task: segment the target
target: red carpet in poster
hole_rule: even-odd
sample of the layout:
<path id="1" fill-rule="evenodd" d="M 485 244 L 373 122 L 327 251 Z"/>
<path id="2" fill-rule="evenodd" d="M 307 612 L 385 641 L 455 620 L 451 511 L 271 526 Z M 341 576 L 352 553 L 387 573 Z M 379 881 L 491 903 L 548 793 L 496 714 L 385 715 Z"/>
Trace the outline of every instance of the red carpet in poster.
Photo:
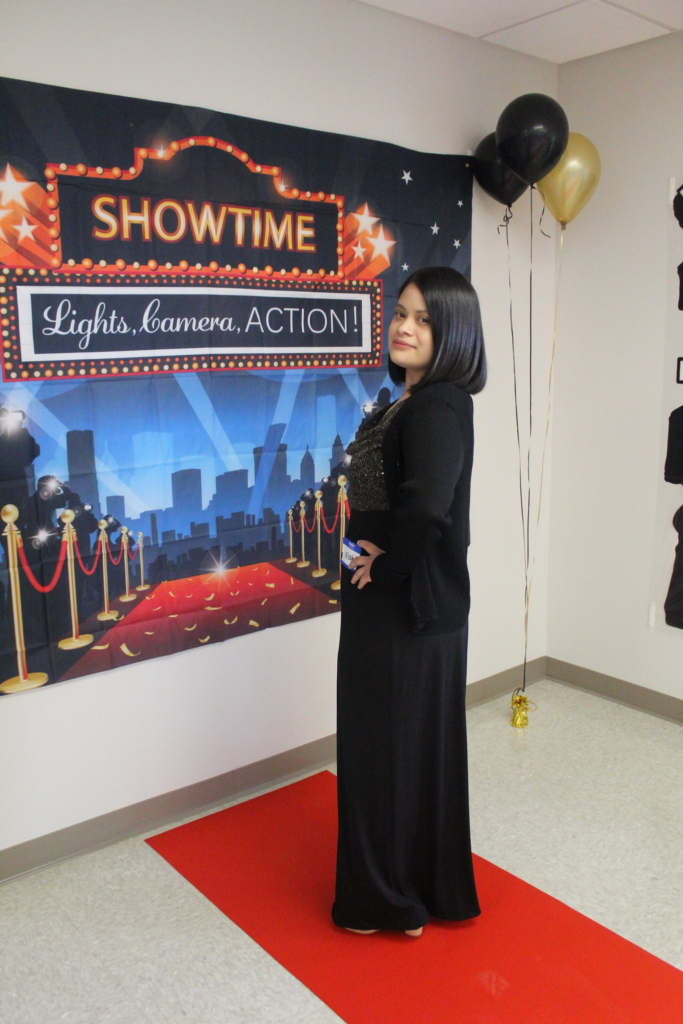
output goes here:
<path id="1" fill-rule="evenodd" d="M 681 1024 L 683 1020 L 683 973 L 523 881 L 480 858 L 475 858 L 482 916 L 465 924 L 432 922 L 419 940 L 388 931 L 365 937 L 345 932 L 331 924 L 336 832 L 335 777 L 327 771 L 149 839 L 149 844 L 230 918 L 349 1024 Z"/>
<path id="2" fill-rule="evenodd" d="M 65 658 L 54 642 L 53 653 L 59 679 L 69 679 L 142 660 L 196 648 L 267 628 L 337 611 L 339 607 L 338 596 L 329 586 L 337 577 L 331 572 L 313 587 L 311 574 L 316 563 L 305 569 L 279 560 L 162 582 L 149 587 L 147 593 L 130 590 L 135 603 L 112 598 L 110 607 L 120 614 L 117 621 L 103 625 L 95 615 L 81 623 L 81 632 L 93 634 L 96 641 L 75 660 Z M 73 663 L 61 672 L 59 666 L 69 660 Z"/>

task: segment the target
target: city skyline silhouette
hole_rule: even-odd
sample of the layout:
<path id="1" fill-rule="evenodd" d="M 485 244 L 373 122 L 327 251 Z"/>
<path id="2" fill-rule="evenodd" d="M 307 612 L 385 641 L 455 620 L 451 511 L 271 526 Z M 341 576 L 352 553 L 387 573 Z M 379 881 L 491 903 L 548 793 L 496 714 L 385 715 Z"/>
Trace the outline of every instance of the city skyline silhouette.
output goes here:
<path id="1" fill-rule="evenodd" d="M 41 450 L 24 469 L 26 497 L 30 497 L 38 480 L 53 479 L 69 494 L 73 492 L 93 523 L 102 516 L 111 516 L 113 538 L 119 525 L 126 525 L 134 537 L 142 533 L 151 575 L 159 579 L 191 574 L 210 558 L 242 564 L 281 557 L 289 543 L 287 513 L 293 507 L 295 522 L 302 497 L 312 512 L 315 488 L 322 488 L 325 512 L 333 517 L 338 489 L 334 471 L 341 472 L 346 448 L 363 417 L 374 407 L 380 390 L 385 403 L 391 397 L 386 370 L 317 373 L 315 380 L 291 370 L 275 379 L 245 373 L 239 383 L 232 377 L 188 381 L 188 375 L 165 381 L 116 381 L 109 396 L 102 395 L 102 384 L 57 385 L 24 388 L 26 427 Z M 59 530 L 59 495 L 54 494 L 49 529 Z M 233 394 L 243 397 L 246 389 L 252 404 L 225 401 Z M 88 552 L 95 537 L 94 528 L 82 541 Z M 324 547 L 334 563 L 334 553 L 326 536 Z M 77 499 L 64 497 L 65 506 Z M 89 417 L 92 427 L 81 426 Z"/>

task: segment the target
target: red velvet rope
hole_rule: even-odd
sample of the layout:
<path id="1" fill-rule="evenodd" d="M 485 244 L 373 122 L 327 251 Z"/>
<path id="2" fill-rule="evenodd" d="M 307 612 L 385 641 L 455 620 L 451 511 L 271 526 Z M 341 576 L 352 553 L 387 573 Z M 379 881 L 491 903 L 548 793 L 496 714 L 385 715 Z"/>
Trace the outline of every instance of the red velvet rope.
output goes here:
<path id="1" fill-rule="evenodd" d="M 136 557 L 139 551 L 139 550 L 140 544 L 136 545 L 134 550 L 132 554 L 129 546 L 129 561 L 133 561 Z"/>
<path id="2" fill-rule="evenodd" d="M 339 518 L 339 503 L 337 503 L 336 511 L 334 521 L 331 527 L 328 527 L 326 520 L 323 506 L 320 507 L 320 511 L 323 527 L 328 534 L 333 533 L 336 528 Z"/>
<path id="3" fill-rule="evenodd" d="M 61 543 L 59 556 L 56 568 L 52 580 L 48 585 L 44 585 L 38 582 L 29 565 L 26 556 L 23 545 L 18 546 L 19 557 L 23 568 L 26 575 L 33 587 L 41 593 L 48 593 L 54 589 L 60 577 L 66 556 L 67 543 L 65 537 Z"/>
<path id="4" fill-rule="evenodd" d="M 345 509 L 347 520 L 351 515 L 351 511 L 348 499 L 345 499 Z"/>
<path id="5" fill-rule="evenodd" d="M 116 566 L 119 565 L 123 556 L 124 548 L 122 544 L 119 553 L 118 559 L 114 559 L 112 555 L 110 547 L 107 541 L 107 549 L 111 563 Z"/>
<path id="6" fill-rule="evenodd" d="M 74 537 L 74 546 L 78 562 L 81 569 L 86 575 L 90 576 L 94 574 L 98 565 L 101 552 L 101 544 L 98 538 L 96 555 L 91 569 L 86 568 L 81 555 L 76 537 Z"/>
<path id="7" fill-rule="evenodd" d="M 307 523 L 305 514 L 304 513 L 303 521 L 306 529 L 308 533 L 312 533 L 315 528 L 316 522 L 315 510 L 314 512 L 313 519 L 311 527 L 309 528 Z"/>
<path id="8" fill-rule="evenodd" d="M 299 526 L 296 525 L 293 519 L 291 520 L 293 530 L 297 533 L 300 532 L 301 527 L 301 523 L 299 520 Z"/>

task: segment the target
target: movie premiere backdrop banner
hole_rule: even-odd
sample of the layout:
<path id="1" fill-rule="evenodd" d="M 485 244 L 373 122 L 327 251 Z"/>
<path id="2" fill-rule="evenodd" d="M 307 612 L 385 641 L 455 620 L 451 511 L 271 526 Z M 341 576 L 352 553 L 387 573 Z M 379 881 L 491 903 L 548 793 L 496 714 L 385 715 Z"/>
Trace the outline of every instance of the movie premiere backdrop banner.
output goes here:
<path id="1" fill-rule="evenodd" d="M 385 332 L 401 282 L 417 267 L 442 263 L 469 275 L 472 177 L 470 158 L 420 153 L 378 142 L 265 122 L 207 110 L 0 79 L 0 300 L 3 352 L 0 404 L 0 504 L 4 526 L 0 572 L 0 692 L 7 693 L 219 641 L 339 610 L 339 546 L 348 512 L 344 452 L 363 418 L 398 395 L 387 374 Z"/>

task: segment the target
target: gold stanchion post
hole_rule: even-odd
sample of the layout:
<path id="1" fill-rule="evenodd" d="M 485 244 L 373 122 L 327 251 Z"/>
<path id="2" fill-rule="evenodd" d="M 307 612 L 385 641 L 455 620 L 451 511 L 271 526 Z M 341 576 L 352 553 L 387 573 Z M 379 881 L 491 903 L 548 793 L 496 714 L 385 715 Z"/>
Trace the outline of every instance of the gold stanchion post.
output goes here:
<path id="1" fill-rule="evenodd" d="M 321 567 L 321 519 L 322 491 L 318 489 L 315 493 L 316 500 L 315 509 L 315 514 L 317 522 L 317 552 L 318 568 L 312 572 L 311 576 L 318 578 L 323 576 L 327 573 L 327 569 Z"/>
<path id="2" fill-rule="evenodd" d="M 299 502 L 300 510 L 300 522 L 301 544 L 301 560 L 296 563 L 298 568 L 306 567 L 310 565 L 310 561 L 306 560 L 305 555 L 305 537 L 306 527 L 304 519 L 306 507 L 305 503 L 303 500 Z"/>
<path id="3" fill-rule="evenodd" d="M 293 535 L 292 516 L 292 512 L 291 507 L 288 511 L 289 541 L 290 554 L 286 561 L 288 563 L 293 563 L 297 561 L 297 557 L 293 555 Z"/>
<path id="4" fill-rule="evenodd" d="M 18 671 L 18 675 L 5 680 L 0 686 L 0 692 L 7 694 L 39 687 L 48 682 L 48 674 L 41 672 L 28 672 L 25 647 L 21 601 L 20 580 L 18 568 L 18 546 L 22 543 L 19 529 L 15 525 L 19 512 L 16 506 L 9 504 L 2 508 L 0 516 L 6 525 L 3 534 L 7 539 L 8 567 Z"/>
<path id="5" fill-rule="evenodd" d="M 344 474 L 338 477 L 339 490 L 338 495 L 338 501 L 340 506 L 339 511 L 340 534 L 339 539 L 339 561 L 341 562 L 342 549 L 346 523 L 346 495 L 345 486 L 348 480 Z M 341 590 L 341 580 L 338 579 L 331 584 L 331 590 Z"/>
<path id="6" fill-rule="evenodd" d="M 119 612 L 115 610 L 110 610 L 109 599 L 108 570 L 108 536 L 106 531 L 107 523 L 105 520 L 101 520 L 97 523 L 100 530 L 99 538 L 99 542 L 101 549 L 100 556 L 102 560 L 102 570 L 104 601 L 104 608 L 102 612 L 98 613 L 97 618 L 101 621 L 116 620 L 119 616 Z"/>
<path id="7" fill-rule="evenodd" d="M 67 563 L 68 583 L 72 629 L 72 635 L 58 642 L 58 647 L 63 650 L 73 650 L 89 645 L 94 639 L 91 634 L 80 634 L 79 629 L 75 573 L 74 545 L 75 531 L 72 524 L 75 517 L 74 511 L 66 508 L 59 517 L 64 524 L 64 535 L 67 541 L 67 550 L 66 559 Z"/>
<path id="8" fill-rule="evenodd" d="M 140 577 L 141 581 L 139 585 L 135 588 L 138 592 L 150 589 L 150 585 L 145 583 L 144 572 L 144 553 L 143 534 L 139 531 L 137 535 L 138 539 L 138 547 L 140 562 Z"/>
<path id="9" fill-rule="evenodd" d="M 123 549 L 124 576 L 125 580 L 125 594 L 118 599 L 122 602 L 129 602 L 137 599 L 137 594 L 132 594 L 130 591 L 129 566 L 129 529 L 125 526 L 120 527 L 121 537 L 121 541 Z"/>

